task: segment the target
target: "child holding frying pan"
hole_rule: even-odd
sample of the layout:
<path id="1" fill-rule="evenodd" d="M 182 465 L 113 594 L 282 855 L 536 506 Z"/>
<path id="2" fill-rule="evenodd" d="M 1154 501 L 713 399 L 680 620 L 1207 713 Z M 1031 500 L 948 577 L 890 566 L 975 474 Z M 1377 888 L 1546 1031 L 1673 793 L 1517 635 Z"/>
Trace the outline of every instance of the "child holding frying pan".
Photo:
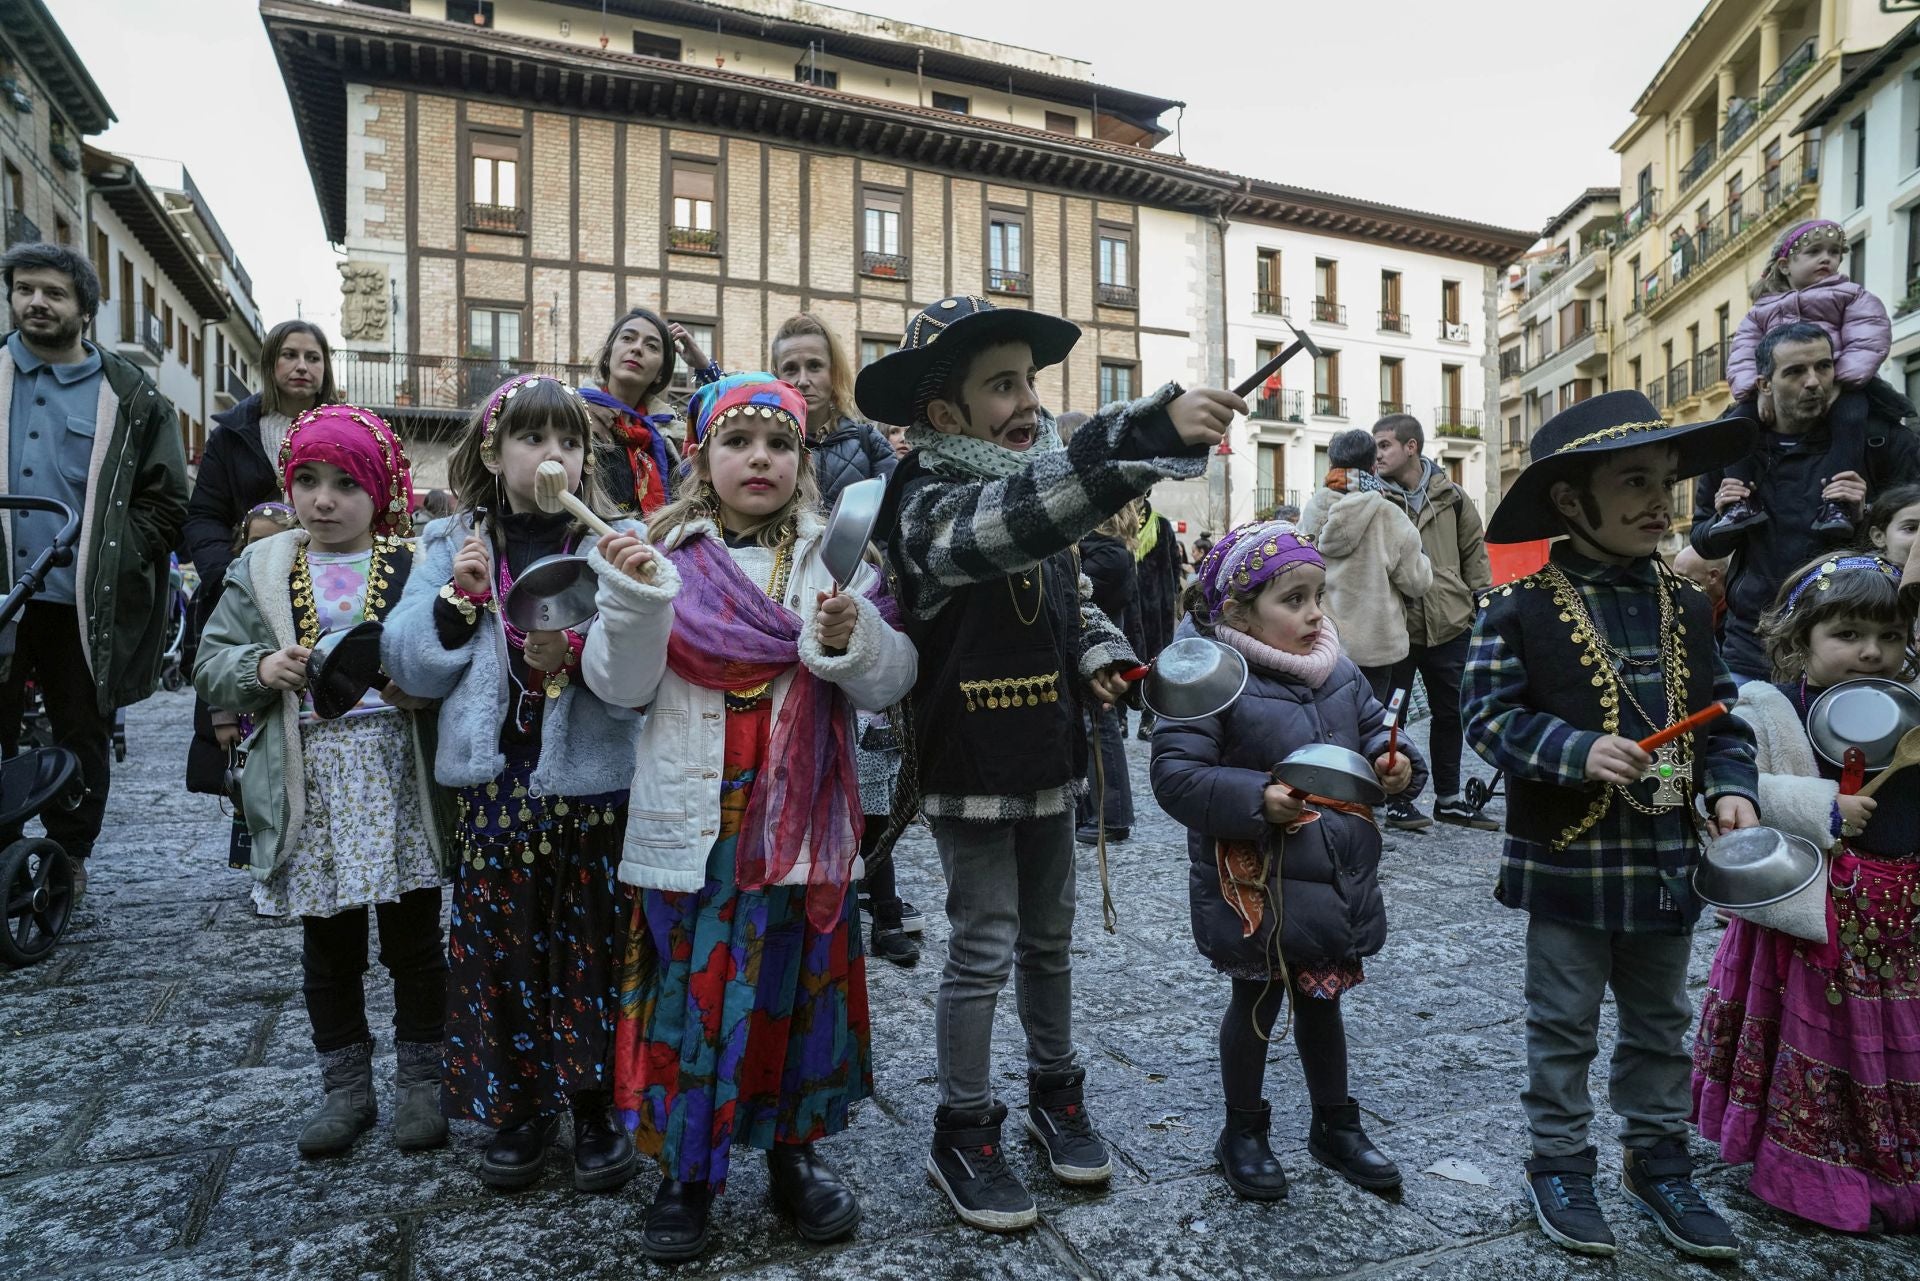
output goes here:
<path id="1" fill-rule="evenodd" d="M 1278 1200 L 1287 1194 L 1285 1174 L 1269 1148 L 1270 1108 L 1261 1091 L 1272 1030 L 1284 998 L 1292 996 L 1295 1039 L 1313 1108 L 1307 1148 L 1315 1159 L 1362 1188 L 1383 1191 L 1399 1186 L 1401 1172 L 1367 1137 L 1350 1093 L 1340 994 L 1363 981 L 1362 958 L 1377 953 L 1385 939 L 1386 915 L 1377 879 L 1382 837 L 1367 807 L 1299 795 L 1271 780 L 1272 766 L 1301 746 L 1331 742 L 1366 754 L 1388 794 L 1416 794 L 1428 772 L 1405 744 L 1394 744 L 1384 711 L 1359 667 L 1343 654 L 1324 605 L 1326 570 L 1320 553 L 1286 521 L 1265 521 L 1237 527 L 1212 547 L 1187 598 L 1190 629 L 1235 649 L 1248 661 L 1248 683 L 1238 700 L 1216 715 L 1191 722 L 1161 721 L 1154 733 L 1151 775 L 1154 795 L 1166 812 L 1189 829 L 1191 924 L 1198 948 L 1233 984 L 1218 1036 L 1227 1119 L 1215 1151 L 1228 1185 L 1243 1199 Z"/>

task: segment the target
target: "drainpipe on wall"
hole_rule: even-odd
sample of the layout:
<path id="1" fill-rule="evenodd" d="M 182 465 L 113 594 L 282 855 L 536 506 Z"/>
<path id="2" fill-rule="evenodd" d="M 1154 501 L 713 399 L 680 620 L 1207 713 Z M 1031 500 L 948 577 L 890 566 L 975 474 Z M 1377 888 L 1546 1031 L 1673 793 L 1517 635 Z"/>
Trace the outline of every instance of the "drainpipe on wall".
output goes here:
<path id="1" fill-rule="evenodd" d="M 1226 387 L 1230 374 L 1227 279 L 1227 234 L 1230 223 L 1227 201 L 1223 200 L 1215 208 L 1214 225 L 1218 240 L 1218 259 L 1220 266 L 1219 287 L 1217 293 L 1219 347 L 1216 386 Z M 1232 507 L 1232 454 L 1221 455 L 1222 497 L 1222 528 L 1218 532 L 1222 535 L 1234 526 Z M 1229 445 L 1232 427 L 1230 422 L 1228 430 Z"/>

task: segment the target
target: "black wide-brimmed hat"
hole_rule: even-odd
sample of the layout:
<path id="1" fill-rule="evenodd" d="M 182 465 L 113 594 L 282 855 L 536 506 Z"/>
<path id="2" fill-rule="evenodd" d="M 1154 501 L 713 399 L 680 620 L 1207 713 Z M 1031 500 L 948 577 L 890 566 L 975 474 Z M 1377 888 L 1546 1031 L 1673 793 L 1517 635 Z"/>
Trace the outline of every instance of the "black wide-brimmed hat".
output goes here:
<path id="1" fill-rule="evenodd" d="M 1486 542 L 1512 543 L 1554 538 L 1568 533 L 1565 521 L 1550 499 L 1551 486 L 1557 481 L 1572 480 L 1604 454 L 1651 445 L 1669 445 L 1677 451 L 1679 478 L 1690 478 L 1727 465 L 1749 454 L 1755 446 L 1758 424 L 1736 411 L 1713 421 L 1676 425 L 1664 421 L 1652 403 L 1640 392 L 1628 390 L 1605 393 L 1577 403 L 1548 420 L 1530 440 L 1530 462 L 1505 493 L 1487 525 Z"/>
<path id="2" fill-rule="evenodd" d="M 999 308 L 977 296 L 951 296 L 928 306 L 910 319 L 899 348 L 859 372 L 854 395 L 860 411 L 873 421 L 900 426 L 912 425 L 921 404 L 937 395 L 955 353 L 1001 342 L 1025 341 L 1031 349 L 1037 368 L 1061 363 L 1080 337 L 1080 327 L 1065 319 L 1019 308 Z"/>

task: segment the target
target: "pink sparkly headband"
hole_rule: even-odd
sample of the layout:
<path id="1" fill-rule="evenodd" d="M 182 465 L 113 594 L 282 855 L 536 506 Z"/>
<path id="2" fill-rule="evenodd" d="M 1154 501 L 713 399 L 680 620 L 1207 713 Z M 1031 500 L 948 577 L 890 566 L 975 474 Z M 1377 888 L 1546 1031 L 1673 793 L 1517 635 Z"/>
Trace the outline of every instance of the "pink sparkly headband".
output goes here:
<path id="1" fill-rule="evenodd" d="M 1775 258 L 1781 260 L 1788 258 L 1801 240 L 1811 233 L 1830 229 L 1840 239 L 1844 241 L 1844 230 L 1837 222 L 1816 219 L 1804 222 L 1788 232 L 1775 253 Z"/>

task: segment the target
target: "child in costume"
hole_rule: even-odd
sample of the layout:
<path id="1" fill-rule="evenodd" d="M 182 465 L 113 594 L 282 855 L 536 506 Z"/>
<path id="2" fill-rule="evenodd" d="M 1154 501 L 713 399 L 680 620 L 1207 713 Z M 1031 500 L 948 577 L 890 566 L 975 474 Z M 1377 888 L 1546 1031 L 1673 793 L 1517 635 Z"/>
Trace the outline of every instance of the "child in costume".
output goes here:
<path id="1" fill-rule="evenodd" d="M 692 1259 L 707 1245 L 709 1203 L 724 1189 L 736 1144 L 766 1149 L 773 1197 L 809 1241 L 832 1241 L 854 1230 L 860 1209 L 850 1189 L 813 1149 L 815 1142 L 847 1127 L 850 1106 L 872 1093 L 865 975 L 851 885 L 859 874 L 860 804 L 854 757 L 855 707 L 883 707 L 911 689 L 916 661 L 911 643 L 888 622 L 892 603 L 866 594 L 879 580 L 870 570 L 840 593 L 821 555 L 824 526 L 804 433 L 806 403 L 793 387 L 759 372 L 726 376 L 694 395 L 685 491 L 655 518 L 654 533 L 682 581 L 664 675 L 610 667 L 601 677 L 623 702 L 650 708 L 639 741 L 620 880 L 639 889 L 623 908 L 615 1101 L 640 1150 L 660 1162 L 664 1176 L 642 1230 L 641 1249 L 656 1260 Z"/>
<path id="2" fill-rule="evenodd" d="M 1154 735 L 1152 776 L 1155 799 L 1189 831 L 1191 925 L 1198 948 L 1233 984 L 1219 1032 L 1220 1071 L 1228 1118 L 1215 1150 L 1228 1185 L 1244 1199 L 1277 1200 L 1287 1195 L 1286 1176 L 1268 1144 L 1270 1109 L 1261 1092 L 1272 1030 L 1284 998 L 1293 998 L 1293 1030 L 1314 1113 L 1307 1147 L 1316 1160 L 1363 1188 L 1383 1191 L 1400 1185 L 1400 1171 L 1368 1140 L 1348 1088 L 1347 1044 L 1339 997 L 1363 980 L 1362 959 L 1380 950 L 1387 921 L 1377 877 L 1382 838 L 1369 807 L 1312 797 L 1302 801 L 1271 777 L 1274 764 L 1309 743 L 1334 743 L 1366 754 L 1389 795 L 1417 791 L 1427 779 L 1424 765 L 1402 744 L 1389 763 L 1386 715 L 1360 668 L 1345 655 L 1325 607 L 1326 562 L 1289 521 L 1266 521 L 1236 527 L 1213 546 L 1190 598 L 1188 634 L 1207 635 L 1241 653 L 1250 667 L 1247 687 L 1228 709 L 1199 721 L 1159 724 Z"/>
<path id="3" fill-rule="evenodd" d="M 544 513 L 536 502 L 535 477 L 542 462 L 560 462 L 572 490 L 597 504 L 590 420 L 577 393 L 549 377 L 525 374 L 503 384 L 478 412 L 448 463 L 460 510 L 425 530 L 414 575 L 384 632 L 381 657 L 396 680 L 441 701 L 434 775 L 450 808 L 456 808 L 444 1105 L 446 1113 L 494 1128 L 479 1173 L 496 1188 L 520 1188 L 539 1180 L 558 1114 L 573 1114 L 573 1186 L 590 1192 L 618 1188 L 636 1163 L 630 1140 L 611 1112 L 616 882 L 637 715 L 628 703 L 608 696 L 599 676 L 612 664 L 655 679 L 664 664 L 678 574 L 646 545 L 642 527 L 625 520 L 597 541 L 568 515 Z M 542 557 L 583 551 L 595 578 L 597 616 L 574 629 L 521 631 L 505 618 L 502 605 L 516 577 Z"/>
<path id="4" fill-rule="evenodd" d="M 1758 747 L 1759 801 L 1770 825 L 1834 850 L 1823 886 L 1830 901 L 1824 941 L 1811 941 L 1742 919 L 1732 920 L 1716 954 L 1694 1049 L 1694 1115 L 1703 1136 L 1719 1143 L 1724 1161 L 1753 1163 L 1750 1191 L 1792 1215 L 1843 1231 L 1920 1230 L 1920 1188 L 1913 1155 L 1920 1147 L 1920 1116 L 1913 1083 L 1920 1080 L 1920 948 L 1913 937 L 1920 902 L 1920 792 L 1892 785 L 1869 797 L 1851 795 L 1841 767 L 1817 756 L 1805 727 L 1809 710 L 1825 688 L 1859 678 L 1912 681 L 1914 604 L 1900 592 L 1900 571 L 1879 555 L 1845 555 L 1810 563 L 1785 584 L 1763 629 L 1777 682 L 1744 685 L 1736 713 L 1752 727 Z"/>
<path id="5" fill-rule="evenodd" d="M 1720 829 L 1756 825 L 1753 739 L 1741 721 L 1725 716 L 1648 754 L 1637 743 L 1715 701 L 1734 702 L 1734 683 L 1714 644 L 1706 594 L 1658 559 L 1677 482 L 1741 456 L 1751 445 L 1752 424 L 1742 418 L 1671 427 L 1638 392 L 1619 391 L 1585 400 L 1549 420 L 1531 441 L 1531 463 L 1509 489 L 1488 526 L 1489 542 L 1558 538 L 1546 569 L 1489 593 L 1475 624 L 1462 695 L 1468 742 L 1508 780 L 1507 836 L 1497 898 L 1528 915 L 1526 968 L 1528 1085 L 1522 1096 L 1533 1143 L 1525 1184 L 1545 1234 L 1575 1252 L 1612 1254 L 1616 1243 L 1595 1193 L 1588 1072 L 1595 1054 L 1601 1002 L 1610 986 L 1619 1018 L 1609 1094 L 1625 1150 L 1623 1191 L 1680 1250 L 1703 1258 L 1733 1257 L 1738 1241 L 1693 1185 L 1687 1144 L 1690 933 L 1702 907 L 1689 882 L 1702 844 L 1696 797 Z"/>
<path id="6" fill-rule="evenodd" d="M 861 370 L 855 391 L 861 410 L 872 421 L 907 424 L 912 451 L 894 473 L 880 521 L 896 595 L 921 656 L 918 679 L 900 728 L 908 751 L 881 856 L 918 811 L 929 819 L 948 885 L 949 954 L 936 1005 L 939 1102 L 927 1172 L 967 1224 L 991 1230 L 1015 1231 L 1038 1217 L 1032 1197 L 1007 1165 L 1000 1141 L 1006 1109 L 990 1091 L 990 1041 L 997 996 L 1018 961 L 1019 1008 L 1028 1043 L 1027 1129 L 1046 1146 L 1049 1168 L 1065 1182 L 1103 1183 L 1111 1176 L 1111 1162 L 1089 1119 L 1071 1035 L 1071 937 L 1075 898 L 1074 790 L 1088 763 L 1083 709 L 1125 696 L 1118 670 L 1133 660 L 1124 636 L 1092 601 L 1073 548 L 1077 541 L 1161 479 L 1197 476 L 1243 401 L 1227 393 L 1166 387 L 1138 401 L 1103 408 L 1064 447 L 1034 388 L 1037 371 L 1063 362 L 1080 333 L 1069 321 L 1022 309 L 998 310 L 979 298 L 952 296 L 912 317 L 899 349 Z"/>
<path id="7" fill-rule="evenodd" d="M 345 1153 L 377 1117 L 372 1081 L 373 1042 L 364 1010 L 370 906 L 378 923 L 381 961 L 393 982 L 397 1063 L 393 1137 L 403 1150 L 439 1146 L 448 1135 L 437 1104 L 447 974 L 439 929 L 442 833 L 434 821 L 416 711 L 423 703 L 388 681 L 335 719 L 325 719 L 307 691 L 308 656 L 325 633 L 383 620 L 410 578 L 411 472 L 399 438 L 372 412 L 337 403 L 308 411 L 295 420 L 280 448 L 279 473 L 303 527 L 253 542 L 230 566 L 224 590 L 202 636 L 194 684 L 208 705 L 248 716 L 253 723 L 241 785 L 258 913 L 301 918 L 303 986 L 326 1098 L 301 1129 L 297 1148 L 308 1157 Z"/>

